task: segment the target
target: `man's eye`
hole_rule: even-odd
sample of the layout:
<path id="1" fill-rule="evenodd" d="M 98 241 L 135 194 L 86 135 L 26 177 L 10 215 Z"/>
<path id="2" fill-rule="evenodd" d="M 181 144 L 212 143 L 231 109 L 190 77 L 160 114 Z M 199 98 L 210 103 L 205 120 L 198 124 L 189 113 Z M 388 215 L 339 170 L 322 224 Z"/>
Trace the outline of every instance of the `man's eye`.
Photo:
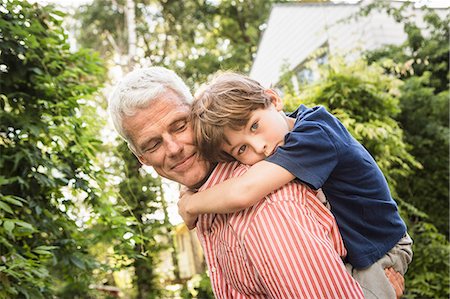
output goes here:
<path id="1" fill-rule="evenodd" d="M 153 152 L 158 148 L 161 143 L 160 141 L 155 141 L 153 142 L 152 142 L 145 148 L 144 153 L 149 153 Z"/>
<path id="2" fill-rule="evenodd" d="M 252 124 L 251 128 L 250 128 L 252 132 L 256 131 L 256 128 L 257 130 L 259 126 L 258 122 L 256 122 Z"/>
<path id="3" fill-rule="evenodd" d="M 177 122 L 174 127 L 174 129 L 176 132 L 183 131 L 187 126 L 187 122 L 186 120 L 182 120 L 182 121 Z"/>
<path id="4" fill-rule="evenodd" d="M 242 145 L 238 150 L 238 154 L 243 154 L 241 153 L 245 152 L 246 148 L 246 145 Z"/>

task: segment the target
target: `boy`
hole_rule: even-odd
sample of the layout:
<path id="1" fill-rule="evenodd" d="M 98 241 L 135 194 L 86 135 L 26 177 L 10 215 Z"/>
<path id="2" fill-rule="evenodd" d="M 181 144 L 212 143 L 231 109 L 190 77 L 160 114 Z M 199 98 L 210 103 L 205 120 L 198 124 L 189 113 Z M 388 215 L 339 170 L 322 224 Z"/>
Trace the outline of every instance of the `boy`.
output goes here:
<path id="1" fill-rule="evenodd" d="M 294 179 L 298 179 L 315 190 L 321 188 L 329 201 L 348 252 L 346 260 L 347 268 L 355 279 L 360 283 L 367 298 L 396 298 L 395 292 L 385 274 L 384 269 L 391 267 L 404 275 L 412 257 L 411 240 L 406 233 L 406 227 L 398 213 L 397 206 L 390 194 L 387 183 L 377 164 L 363 146 L 354 139 L 340 122 L 322 107 L 308 108 L 302 105 L 288 117 L 282 112 L 282 101 L 274 91 L 265 89 L 256 81 L 238 74 L 227 73 L 218 76 L 197 94 L 193 107 L 193 126 L 200 151 L 210 161 L 225 161 L 236 160 L 253 166 L 241 177 L 228 180 L 209 189 L 195 194 L 185 193 L 179 203 L 180 212 L 190 227 L 198 214 L 209 213 L 230 213 L 250 207 L 268 194 Z"/>

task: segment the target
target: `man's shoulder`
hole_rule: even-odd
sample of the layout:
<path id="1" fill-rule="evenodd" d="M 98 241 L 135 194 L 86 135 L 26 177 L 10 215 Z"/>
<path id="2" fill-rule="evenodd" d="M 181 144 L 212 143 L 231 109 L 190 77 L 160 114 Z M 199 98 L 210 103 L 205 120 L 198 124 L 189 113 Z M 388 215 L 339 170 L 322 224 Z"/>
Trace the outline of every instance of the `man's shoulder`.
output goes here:
<path id="1" fill-rule="evenodd" d="M 200 191 L 204 190 L 222 182 L 229 178 L 233 177 L 235 172 L 237 169 L 241 169 L 241 166 L 245 167 L 245 165 L 243 165 L 236 161 L 232 162 L 230 162 L 218 163 L 209 176 L 207 180 L 202 186 L 199 190 Z"/>

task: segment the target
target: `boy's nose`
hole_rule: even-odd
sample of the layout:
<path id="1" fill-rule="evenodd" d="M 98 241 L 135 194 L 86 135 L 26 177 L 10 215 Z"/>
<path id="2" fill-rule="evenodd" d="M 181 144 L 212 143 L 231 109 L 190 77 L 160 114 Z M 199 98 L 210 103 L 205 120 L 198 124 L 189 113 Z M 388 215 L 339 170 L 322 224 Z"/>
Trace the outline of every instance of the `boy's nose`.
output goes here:
<path id="1" fill-rule="evenodd" d="M 265 142 L 261 141 L 257 140 L 259 141 L 255 141 L 253 146 L 255 150 L 256 153 L 261 154 L 265 154 L 267 149 L 267 146 Z"/>

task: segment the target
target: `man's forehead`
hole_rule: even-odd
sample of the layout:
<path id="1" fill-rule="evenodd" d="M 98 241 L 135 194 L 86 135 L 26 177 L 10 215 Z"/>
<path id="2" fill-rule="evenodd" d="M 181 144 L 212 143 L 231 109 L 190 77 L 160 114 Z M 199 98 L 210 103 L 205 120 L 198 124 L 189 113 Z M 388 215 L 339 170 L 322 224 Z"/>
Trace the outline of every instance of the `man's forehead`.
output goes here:
<path id="1" fill-rule="evenodd" d="M 166 88 L 165 91 L 160 94 L 154 98 L 154 100 L 150 102 L 150 105 L 159 102 L 163 103 L 167 103 L 176 106 L 186 106 L 190 107 L 190 105 L 187 100 L 184 97 L 173 90 L 169 88 Z"/>
<path id="2" fill-rule="evenodd" d="M 188 118 L 190 110 L 189 106 L 185 103 L 168 99 L 160 99 L 154 101 L 145 108 L 138 109 L 134 115 L 125 117 L 123 123 L 124 128 L 125 130 L 133 141 L 138 143 L 142 142 L 142 138 L 147 139 L 152 137 L 152 135 L 158 135 L 161 130 L 165 130 L 175 122 L 183 118 Z M 137 143 L 136 146 L 140 146 Z"/>

